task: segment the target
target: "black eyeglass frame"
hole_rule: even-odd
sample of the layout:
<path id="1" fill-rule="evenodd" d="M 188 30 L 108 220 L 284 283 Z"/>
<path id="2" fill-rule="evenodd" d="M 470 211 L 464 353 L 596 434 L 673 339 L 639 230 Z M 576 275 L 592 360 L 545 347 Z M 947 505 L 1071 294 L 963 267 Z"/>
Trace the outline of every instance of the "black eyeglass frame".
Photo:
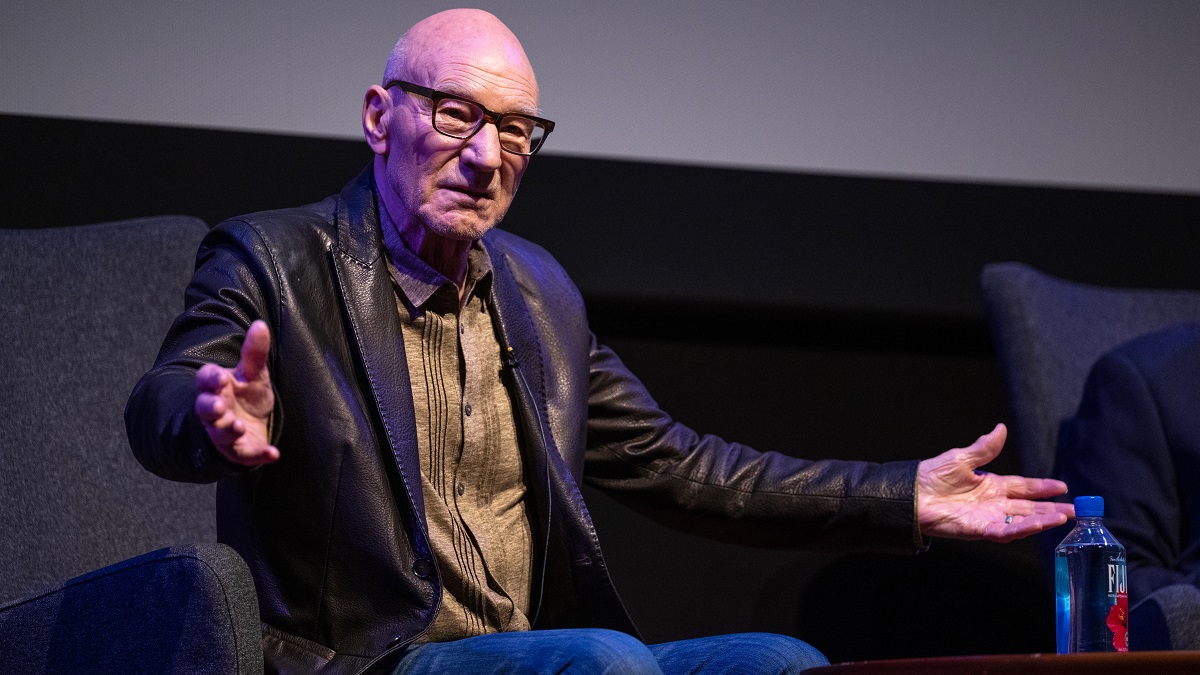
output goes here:
<path id="1" fill-rule="evenodd" d="M 498 113 L 489 110 L 484 106 L 472 100 L 455 94 L 444 92 L 398 79 L 389 81 L 384 85 L 384 89 L 389 89 L 394 86 L 398 87 L 407 92 L 414 93 L 429 99 L 433 102 L 431 113 L 431 124 L 437 132 L 448 137 L 463 140 L 467 140 L 476 134 L 486 123 L 491 122 L 499 126 L 501 121 L 506 117 L 514 117 L 527 119 L 541 125 L 545 132 L 538 144 L 527 153 L 517 152 L 501 146 L 502 151 L 521 156 L 532 156 L 537 153 L 544 144 L 546 139 L 554 129 L 555 123 L 550 120 L 522 113 Z M 435 117 L 438 104 L 442 99 L 451 99 L 464 102 L 479 108 L 483 113 L 482 122 L 467 136 L 454 136 L 438 128 Z"/>

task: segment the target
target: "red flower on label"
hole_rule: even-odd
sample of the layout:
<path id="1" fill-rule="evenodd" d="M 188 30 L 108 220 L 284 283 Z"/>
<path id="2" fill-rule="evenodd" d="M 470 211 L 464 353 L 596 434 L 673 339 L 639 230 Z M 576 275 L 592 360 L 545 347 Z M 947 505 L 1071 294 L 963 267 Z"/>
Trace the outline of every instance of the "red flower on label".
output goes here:
<path id="1" fill-rule="evenodd" d="M 1110 609 L 1106 622 L 1107 626 L 1113 633 L 1113 645 L 1118 652 L 1128 652 L 1128 605 L 1127 594 L 1120 592 L 1117 596 L 1117 602 Z"/>

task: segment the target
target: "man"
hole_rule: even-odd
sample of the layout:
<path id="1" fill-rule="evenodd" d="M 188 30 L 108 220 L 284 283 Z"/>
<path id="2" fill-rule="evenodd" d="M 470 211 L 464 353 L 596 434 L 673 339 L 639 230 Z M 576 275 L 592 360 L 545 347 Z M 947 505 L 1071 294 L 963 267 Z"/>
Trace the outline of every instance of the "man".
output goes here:
<path id="1" fill-rule="evenodd" d="M 411 671 L 507 672 L 576 667 L 630 673 L 687 670 L 702 663 L 720 672 L 730 658 L 778 673 L 825 661 L 810 646 L 781 636 L 730 636 L 647 648 L 639 642 L 614 590 L 577 484 L 585 478 L 682 527 L 772 544 L 916 551 L 931 536 L 1009 540 L 1066 522 L 1071 508 L 1037 500 L 1066 491 L 1061 482 L 975 474 L 1000 451 L 1006 433 L 1001 426 L 969 447 L 919 463 L 808 462 L 698 435 L 663 414 L 633 375 L 590 334 L 579 293 L 546 251 L 497 229 L 529 162 L 554 124 L 538 117 L 538 82 L 519 42 L 497 18 L 478 10 L 451 10 L 422 20 L 399 39 L 380 85 L 367 90 L 362 125 L 375 162 L 340 194 L 316 205 L 237 218 L 215 229 L 202 245 L 186 303 L 154 367 L 135 388 L 126 414 L 131 442 L 144 466 L 170 479 L 218 480 L 218 535 L 244 556 L 256 578 L 268 665 L 279 671 L 353 672 L 376 664 Z"/>
<path id="2" fill-rule="evenodd" d="M 1064 422 L 1060 430 L 1054 474 L 1070 481 L 1076 493 L 1102 495 L 1105 499 L 1105 524 L 1127 549 L 1132 648 L 1193 649 L 1200 647 L 1200 479 L 1200 391 L 1200 324 L 1184 324 L 1134 339 L 1103 356 L 1090 371 L 1077 414 Z M 1167 614 L 1155 621 L 1155 612 Z M 1155 603 L 1141 602 L 1153 598 Z"/>

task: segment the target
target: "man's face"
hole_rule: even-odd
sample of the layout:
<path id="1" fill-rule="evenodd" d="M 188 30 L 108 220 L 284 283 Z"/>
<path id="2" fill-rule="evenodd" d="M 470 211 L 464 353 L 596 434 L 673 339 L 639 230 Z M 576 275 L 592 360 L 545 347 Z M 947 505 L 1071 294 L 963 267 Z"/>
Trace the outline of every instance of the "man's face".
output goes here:
<path id="1" fill-rule="evenodd" d="M 477 239 L 504 218 L 530 158 L 501 151 L 495 125 L 487 122 L 473 137 L 465 140 L 445 136 L 432 127 L 432 100 L 394 87 L 388 91 L 392 98 L 385 176 L 392 199 L 386 199 L 390 215 L 402 227 L 421 224 L 442 237 L 459 240 Z M 467 98 L 497 112 L 537 112 L 537 84 L 526 62 L 513 63 L 502 54 L 488 53 L 465 59 L 460 51 L 454 58 L 442 58 L 438 52 L 416 65 L 408 76 L 414 83 Z"/>

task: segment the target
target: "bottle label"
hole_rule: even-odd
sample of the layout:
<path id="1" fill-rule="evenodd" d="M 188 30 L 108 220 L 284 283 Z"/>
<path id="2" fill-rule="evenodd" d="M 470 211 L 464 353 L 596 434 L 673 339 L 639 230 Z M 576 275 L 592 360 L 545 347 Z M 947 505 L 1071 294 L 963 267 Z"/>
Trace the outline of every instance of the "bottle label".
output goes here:
<path id="1" fill-rule="evenodd" d="M 1113 645 L 1117 652 L 1128 652 L 1128 616 L 1127 577 L 1126 564 L 1122 563 L 1108 563 L 1108 590 L 1109 600 L 1113 603 L 1109 611 L 1106 622 L 1108 628 L 1113 634 Z"/>

